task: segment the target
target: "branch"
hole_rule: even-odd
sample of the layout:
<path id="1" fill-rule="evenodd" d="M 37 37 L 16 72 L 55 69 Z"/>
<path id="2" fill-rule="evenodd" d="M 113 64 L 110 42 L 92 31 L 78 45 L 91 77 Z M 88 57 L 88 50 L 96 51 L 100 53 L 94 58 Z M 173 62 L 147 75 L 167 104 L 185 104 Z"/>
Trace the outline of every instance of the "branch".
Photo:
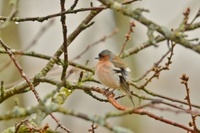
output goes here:
<path id="1" fill-rule="evenodd" d="M 63 35 L 62 33 L 63 37 L 63 49 L 64 55 L 63 70 L 61 75 L 61 79 L 64 83 L 65 82 L 67 67 L 68 69 L 68 53 L 67 38 L 67 30 L 66 19 L 65 21 L 66 17 L 67 16 L 63 15 L 61 16 L 61 20 L 60 20 L 62 25 L 62 29 Z M 64 12 L 65 10 L 65 0 L 60 0 L 61 12 Z"/>
<path id="2" fill-rule="evenodd" d="M 52 15 L 43 16 L 39 17 L 41 16 L 35 17 L 24 17 L 26 18 L 14 17 L 10 20 L 14 22 L 19 22 L 17 23 L 21 22 L 32 21 L 35 21 L 42 22 L 46 20 L 49 20 L 51 18 L 57 17 L 67 14 L 75 14 L 79 12 L 90 11 L 94 11 L 103 10 L 106 8 L 102 6 L 98 6 L 100 7 L 96 7 L 82 8 L 74 10 L 69 9 L 69 10 L 59 13 L 51 14 Z M 0 20 L 3 21 L 5 21 L 9 18 L 7 17 L 6 17 L 0 16 Z"/>
<path id="3" fill-rule="evenodd" d="M 38 102 L 42 104 L 41 102 L 41 98 L 39 96 L 38 92 L 36 91 L 34 86 L 31 80 L 27 77 L 22 68 L 15 58 L 15 57 L 11 50 L 3 41 L 3 39 L 2 41 L 0 37 L 0 43 L 10 57 L 13 62 L 20 73 L 22 77 L 23 79 L 24 77 L 24 79 L 29 87 L 30 87 L 31 90 L 34 94 Z"/>
<path id="4" fill-rule="evenodd" d="M 139 8 L 135 9 L 134 10 L 115 1 L 111 0 L 99 0 L 100 2 L 109 8 L 110 8 L 119 12 L 136 20 L 147 27 L 151 27 L 152 28 L 163 36 L 168 40 L 170 40 L 174 42 L 192 50 L 198 53 L 200 53 L 200 49 L 198 44 L 191 43 L 191 42 L 185 39 L 182 33 L 178 31 L 174 31 L 174 32 L 163 26 L 161 26 L 155 23 L 150 20 L 149 20 L 142 15 L 142 12 L 147 11 L 147 10 Z M 200 27 L 200 25 L 199 24 L 199 27 L 195 27 L 198 28 Z"/>
<path id="5" fill-rule="evenodd" d="M 186 74 L 184 74 L 179 78 L 182 80 L 181 83 L 184 84 L 186 91 L 186 95 L 185 100 L 187 100 L 190 112 L 191 110 L 192 112 L 192 107 L 190 97 L 190 90 L 188 86 L 189 77 L 186 76 Z M 192 122 L 191 121 L 190 126 L 194 126 L 193 127 L 196 132 L 200 132 L 200 131 L 197 127 L 196 122 L 196 117 L 198 116 L 191 114 Z"/>

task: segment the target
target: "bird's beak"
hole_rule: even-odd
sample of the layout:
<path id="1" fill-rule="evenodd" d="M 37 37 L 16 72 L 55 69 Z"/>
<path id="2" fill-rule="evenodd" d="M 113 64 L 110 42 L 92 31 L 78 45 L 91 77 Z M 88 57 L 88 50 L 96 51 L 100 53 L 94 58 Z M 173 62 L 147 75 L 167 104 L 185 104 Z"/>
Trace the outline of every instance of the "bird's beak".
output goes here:
<path id="1" fill-rule="evenodd" d="M 99 57 L 96 57 L 94 58 L 99 60 Z"/>

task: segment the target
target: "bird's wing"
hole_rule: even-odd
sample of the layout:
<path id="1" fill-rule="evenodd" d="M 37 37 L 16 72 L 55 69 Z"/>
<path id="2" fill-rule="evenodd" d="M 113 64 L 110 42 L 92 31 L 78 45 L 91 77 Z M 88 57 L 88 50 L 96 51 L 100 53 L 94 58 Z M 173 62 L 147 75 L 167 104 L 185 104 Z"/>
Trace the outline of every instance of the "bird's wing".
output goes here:
<path id="1" fill-rule="evenodd" d="M 128 77 L 129 77 L 130 68 L 128 67 L 126 63 L 122 61 L 119 57 L 114 57 L 118 59 L 112 60 L 111 61 L 114 66 L 115 66 L 117 71 L 115 72 L 120 73 L 121 73 L 122 76 L 126 79 Z"/>
<path id="2" fill-rule="evenodd" d="M 118 59 L 115 59 L 111 60 L 111 61 L 115 67 L 122 68 L 122 69 L 126 69 L 127 68 L 127 64 L 124 62 L 123 62 L 121 58 L 117 57 L 114 57 Z"/>
<path id="3" fill-rule="evenodd" d="M 126 80 L 128 79 L 129 75 L 128 71 L 125 70 L 127 69 L 120 68 L 115 66 L 113 69 L 114 72 L 117 73 L 118 77 L 119 77 L 120 83 L 121 88 L 126 95 L 128 96 L 131 101 L 133 105 L 134 106 L 135 106 L 133 100 L 132 95 L 130 91 L 129 84 Z"/>

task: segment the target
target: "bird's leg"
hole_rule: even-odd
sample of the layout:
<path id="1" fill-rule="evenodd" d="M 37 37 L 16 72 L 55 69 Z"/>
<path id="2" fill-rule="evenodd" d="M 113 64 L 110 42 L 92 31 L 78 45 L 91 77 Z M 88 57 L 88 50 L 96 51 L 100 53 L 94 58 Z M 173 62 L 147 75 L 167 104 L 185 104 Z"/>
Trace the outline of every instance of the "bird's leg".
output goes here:
<path id="1" fill-rule="evenodd" d="M 109 91 L 110 88 L 106 88 L 108 89 L 105 89 L 105 91 Z"/>
<path id="2" fill-rule="evenodd" d="M 113 92 L 114 90 L 114 89 L 110 91 L 109 89 L 111 88 L 107 88 L 106 90 L 105 88 L 104 95 L 107 96 L 111 95 L 115 96 Z"/>

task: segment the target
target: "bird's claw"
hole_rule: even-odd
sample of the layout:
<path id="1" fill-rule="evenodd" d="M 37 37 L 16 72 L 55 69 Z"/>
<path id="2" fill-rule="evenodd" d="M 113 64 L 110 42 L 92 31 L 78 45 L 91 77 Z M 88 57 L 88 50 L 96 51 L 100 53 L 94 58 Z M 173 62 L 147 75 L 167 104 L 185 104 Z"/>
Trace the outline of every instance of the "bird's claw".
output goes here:
<path id="1" fill-rule="evenodd" d="M 114 97 L 115 95 L 112 90 L 111 92 L 108 87 L 106 90 L 105 88 L 104 95 L 107 97 L 111 96 Z"/>

